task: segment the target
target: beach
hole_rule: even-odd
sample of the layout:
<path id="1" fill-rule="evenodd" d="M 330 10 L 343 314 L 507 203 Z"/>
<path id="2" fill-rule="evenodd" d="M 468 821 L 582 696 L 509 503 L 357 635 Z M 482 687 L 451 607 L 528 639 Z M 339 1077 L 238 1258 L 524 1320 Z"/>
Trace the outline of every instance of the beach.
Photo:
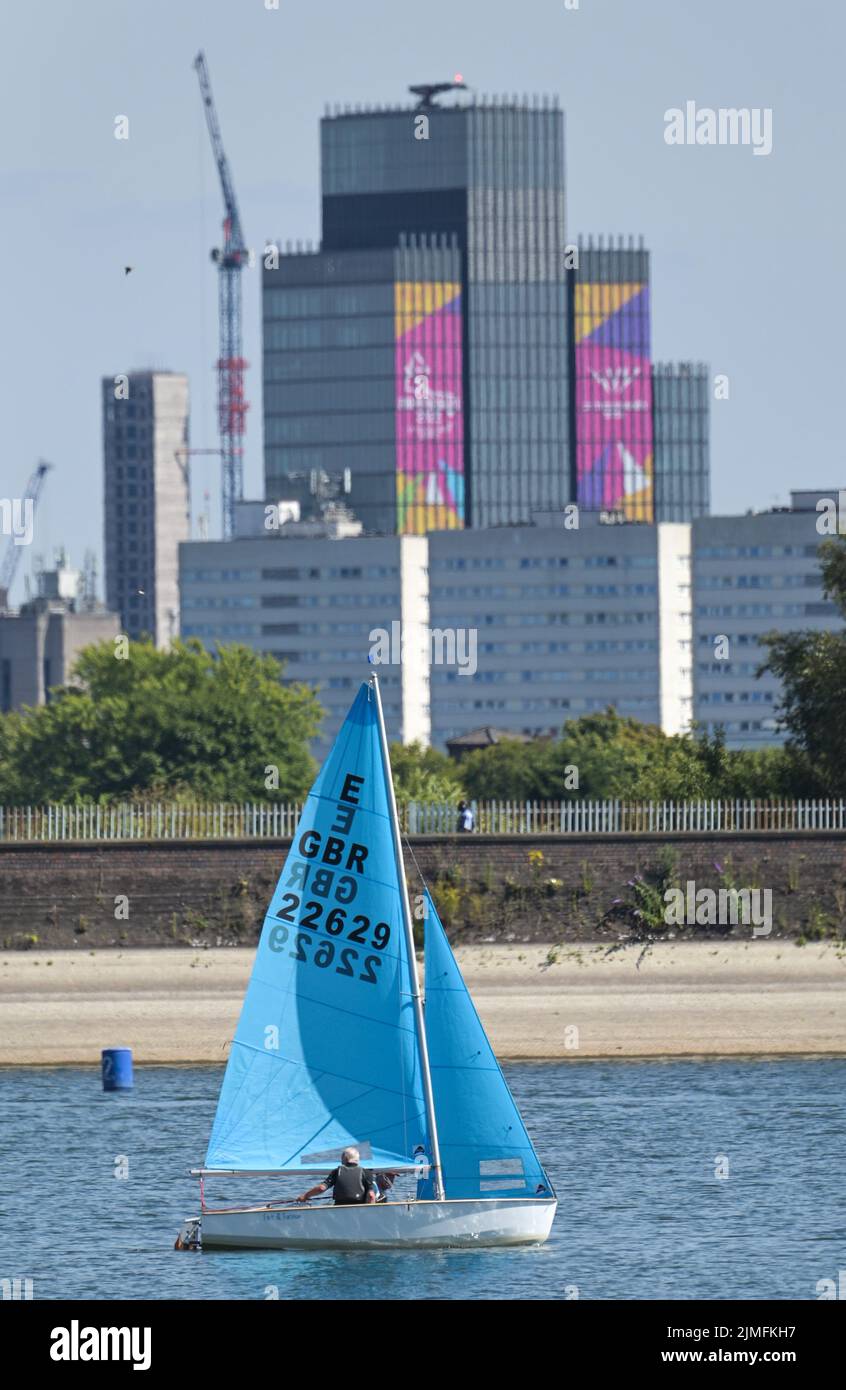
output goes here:
<path id="1" fill-rule="evenodd" d="M 609 953 L 608 945 L 586 943 L 556 946 L 480 945 L 458 947 L 457 958 L 497 1055 L 511 1060 L 553 1060 L 846 1055 L 846 953 L 834 943 L 746 942 L 662 942 L 645 954 L 636 946 Z M 173 949 L 0 952 L 0 1065 L 97 1064 L 102 1047 L 130 1046 L 137 1064 L 225 1062 L 255 955 L 253 949 Z"/>

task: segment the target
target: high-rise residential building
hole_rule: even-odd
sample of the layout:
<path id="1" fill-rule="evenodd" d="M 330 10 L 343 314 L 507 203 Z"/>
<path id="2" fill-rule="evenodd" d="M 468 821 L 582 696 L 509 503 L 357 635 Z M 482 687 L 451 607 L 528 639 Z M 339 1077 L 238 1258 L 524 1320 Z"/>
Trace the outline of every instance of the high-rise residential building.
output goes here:
<path id="1" fill-rule="evenodd" d="M 457 665 L 433 664 L 430 675 L 432 741 L 435 746 L 485 725 L 522 734 L 557 734 L 565 720 L 615 707 L 620 713 L 678 734 L 689 726 L 692 706 L 691 642 L 690 529 L 687 525 L 604 525 L 589 516 L 578 529 L 547 524 L 541 515 L 537 525 L 466 533 L 462 536 L 440 533 L 429 535 L 429 611 L 432 630 L 476 633 L 476 673 Z"/>
<path id="2" fill-rule="evenodd" d="M 570 271 L 572 431 L 571 454 L 573 495 L 581 509 L 616 514 L 623 520 L 646 522 L 654 521 L 654 430 L 653 423 L 649 252 L 640 244 L 610 241 L 606 247 L 601 239 L 578 244 L 578 263 Z"/>
<path id="3" fill-rule="evenodd" d="M 823 538 L 818 527 L 821 517 L 816 505 L 820 498 L 839 499 L 838 489 L 791 493 L 791 507 L 741 516 L 702 517 L 692 522 L 694 605 L 694 718 L 710 732 L 722 726 L 730 748 L 777 743 L 785 737 L 777 722 L 780 683 L 773 674 L 755 675 L 768 654 L 760 641 L 763 634 L 771 632 L 843 630 L 843 621 L 836 606 L 822 592 L 818 548 Z"/>
<path id="4" fill-rule="evenodd" d="M 322 245 L 316 253 L 264 256 L 264 407 L 266 491 L 269 498 L 290 496 L 289 475 L 351 468 L 350 505 L 367 529 L 398 533 L 527 522 L 538 507 L 560 508 L 570 500 L 568 360 L 563 117 L 555 105 L 487 99 L 454 105 L 337 112 L 323 119 L 321 131 Z"/>
<path id="5" fill-rule="evenodd" d="M 321 757 L 341 727 L 356 689 L 374 669 L 368 658 L 379 631 L 397 660 L 378 667 L 383 693 L 386 726 L 392 740 L 430 742 L 430 721 L 425 634 L 428 617 L 427 543 L 425 537 L 348 536 L 349 526 L 330 517 L 320 521 L 291 521 L 270 533 L 257 524 L 254 534 L 238 534 L 230 541 L 192 542 L 180 545 L 181 635 L 198 637 L 213 651 L 216 642 L 238 642 L 275 657 L 284 665 L 283 683 L 302 682 L 315 687 L 326 714 L 314 752 Z"/>
<path id="6" fill-rule="evenodd" d="M 106 606 L 120 615 L 123 630 L 133 641 L 149 635 L 160 648 L 179 632 L 178 545 L 190 536 L 190 502 L 188 474 L 189 400 L 187 376 L 158 370 L 132 372 L 102 380 L 104 459 L 104 527 Z"/>
<path id="7" fill-rule="evenodd" d="M 385 692 L 386 719 L 391 737 L 446 747 L 448 740 L 487 725 L 519 735 L 557 732 L 565 720 L 610 707 L 676 734 L 690 724 L 692 695 L 691 644 L 690 527 L 602 525 L 594 516 L 577 530 L 545 519 L 538 525 L 429 533 L 428 537 L 346 536 L 318 522 L 285 524 L 277 531 L 226 542 L 193 542 L 180 546 L 183 636 L 197 636 L 213 650 L 215 642 L 240 641 L 285 663 L 284 678 L 315 685 L 326 711 L 323 740 L 337 733 L 357 684 L 369 674 L 372 650 Z"/>
<path id="8" fill-rule="evenodd" d="M 654 515 L 656 521 L 686 522 L 708 514 L 710 508 L 709 416 L 711 384 L 706 364 L 681 362 L 672 364 L 654 364 L 652 372 L 652 385 L 654 432 Z"/>
<path id="9" fill-rule="evenodd" d="M 355 535 L 355 525 L 343 519 L 286 524 L 273 533 L 262 530 L 263 508 L 254 506 L 253 532 L 229 542 L 193 542 L 180 547 L 184 635 L 199 636 L 212 650 L 216 641 L 240 641 L 285 661 L 284 679 L 316 684 L 327 713 L 323 737 L 334 737 L 358 682 L 367 677 L 375 629 L 387 635 L 390 655 L 379 665 L 391 737 L 441 746 L 483 727 L 524 735 L 555 733 L 564 721 L 611 707 L 672 734 L 685 731 L 693 720 L 711 732 L 722 725 L 731 748 L 779 743 L 777 678 L 755 675 L 767 653 L 760 640 L 766 631 L 845 630 L 839 610 L 823 595 L 818 557 L 821 499 L 842 500 L 838 489 L 792 493 L 791 507 L 747 516 L 699 517 L 691 523 L 612 525 L 587 512 L 571 531 L 568 514 L 537 514 L 535 525 L 430 533 L 427 538 Z"/>

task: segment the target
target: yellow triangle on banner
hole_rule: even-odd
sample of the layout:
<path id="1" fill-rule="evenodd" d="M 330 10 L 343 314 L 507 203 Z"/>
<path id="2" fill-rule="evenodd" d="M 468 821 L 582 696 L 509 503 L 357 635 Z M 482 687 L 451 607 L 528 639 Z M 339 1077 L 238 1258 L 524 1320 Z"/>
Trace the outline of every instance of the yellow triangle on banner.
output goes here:
<path id="1" fill-rule="evenodd" d="M 427 533 L 434 530 L 442 530 L 463 529 L 463 523 L 456 513 L 453 507 L 446 503 L 438 505 L 425 504 L 413 508 L 404 519 L 400 527 L 400 533 L 408 535 Z"/>
<path id="2" fill-rule="evenodd" d="M 649 453 L 640 465 L 631 460 L 629 466 L 624 473 L 624 485 L 627 489 L 617 504 L 622 511 L 627 520 L 654 522 L 653 473 L 653 455 Z"/>
<path id="3" fill-rule="evenodd" d="M 593 332 L 645 287 L 643 283 L 624 283 L 612 284 L 592 282 L 576 284 L 574 304 L 575 326 L 575 339 L 577 343 Z"/>
<path id="4" fill-rule="evenodd" d="M 654 519 L 652 481 L 650 478 L 647 484 L 640 492 L 623 497 L 617 505 L 627 520 L 653 523 Z"/>
<path id="5" fill-rule="evenodd" d="M 460 292 L 460 284 L 448 282 L 395 282 L 395 338 L 399 339 L 402 334 L 415 327 L 427 317 L 454 299 Z"/>

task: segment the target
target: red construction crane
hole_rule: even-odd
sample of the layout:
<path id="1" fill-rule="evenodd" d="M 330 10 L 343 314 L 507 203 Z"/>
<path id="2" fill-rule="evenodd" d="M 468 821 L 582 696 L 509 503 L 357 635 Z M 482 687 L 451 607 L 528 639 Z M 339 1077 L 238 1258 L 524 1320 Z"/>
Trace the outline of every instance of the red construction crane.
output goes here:
<path id="1" fill-rule="evenodd" d="M 20 558 L 23 542 L 17 543 L 14 534 L 10 531 L 6 554 L 0 569 L 0 610 L 7 606 Z M 21 502 L 21 512 L 30 511 L 25 523 L 31 525 L 37 503 L 47 472 L 54 466 L 41 459 L 28 480 Z M 27 500 L 31 500 L 31 510 L 24 508 Z M 15 522 L 13 509 L 10 513 L 13 526 Z M 21 515 L 18 519 L 23 524 L 25 516 Z M 14 507 L 10 501 L 9 506 Z"/>
<path id="2" fill-rule="evenodd" d="M 218 264 L 219 286 L 218 419 L 222 460 L 222 521 L 224 538 L 234 535 L 234 503 L 243 498 L 243 444 L 248 406 L 245 394 L 244 373 L 248 365 L 242 355 L 242 310 L 240 274 L 251 255 L 244 242 L 234 188 L 224 150 L 204 55 L 202 51 L 197 54 L 194 65 L 198 75 L 208 128 L 222 188 L 225 210 L 223 225 L 223 248 L 211 250 L 211 258 Z"/>

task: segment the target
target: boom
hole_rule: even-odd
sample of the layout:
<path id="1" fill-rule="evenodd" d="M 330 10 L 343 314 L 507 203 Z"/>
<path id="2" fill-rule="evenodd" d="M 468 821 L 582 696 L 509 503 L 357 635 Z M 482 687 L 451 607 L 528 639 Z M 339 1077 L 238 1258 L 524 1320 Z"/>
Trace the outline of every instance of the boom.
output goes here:
<path id="1" fill-rule="evenodd" d="M 234 187 L 224 149 L 204 54 L 200 52 L 193 63 L 198 76 L 210 138 L 224 198 L 223 247 L 212 251 L 211 256 L 218 266 L 219 292 L 218 420 L 222 460 L 222 516 L 224 537 L 231 537 L 234 532 L 234 503 L 243 497 L 243 444 L 248 406 L 245 394 L 244 375 L 247 364 L 242 355 L 242 316 L 240 272 L 251 256 L 245 245 Z"/>
<path id="2" fill-rule="evenodd" d="M 194 66 L 197 71 L 209 133 L 221 183 L 228 222 L 227 232 L 229 245 L 224 247 L 224 253 L 247 255 L 247 249 L 244 245 L 235 191 L 223 145 L 221 133 L 213 98 L 208 71 L 203 51 L 196 55 Z"/>

